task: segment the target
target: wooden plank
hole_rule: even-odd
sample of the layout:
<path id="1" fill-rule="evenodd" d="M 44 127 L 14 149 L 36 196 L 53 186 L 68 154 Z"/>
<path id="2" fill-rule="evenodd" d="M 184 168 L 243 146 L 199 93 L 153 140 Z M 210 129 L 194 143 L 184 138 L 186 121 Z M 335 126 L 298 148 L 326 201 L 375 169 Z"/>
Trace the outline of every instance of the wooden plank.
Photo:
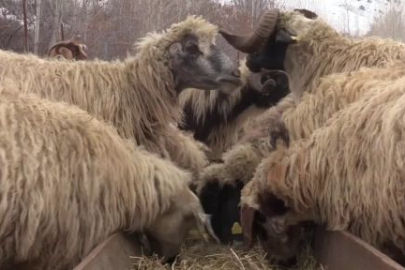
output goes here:
<path id="1" fill-rule="evenodd" d="M 328 270 L 405 270 L 405 268 L 400 265 L 384 254 L 364 241 L 348 232 L 342 231 L 337 231 L 333 232 L 324 230 L 323 228 L 319 227 L 315 233 L 314 246 L 314 254 L 316 259 Z"/>
<path id="2" fill-rule="evenodd" d="M 134 239 L 129 236 L 122 233 L 117 233 L 112 235 L 103 242 L 93 249 L 80 264 L 76 266 L 73 270 L 111 270 L 115 269 L 126 270 L 132 270 L 134 261 L 129 257 L 140 255 L 140 251 L 139 247 L 137 243 Z"/>

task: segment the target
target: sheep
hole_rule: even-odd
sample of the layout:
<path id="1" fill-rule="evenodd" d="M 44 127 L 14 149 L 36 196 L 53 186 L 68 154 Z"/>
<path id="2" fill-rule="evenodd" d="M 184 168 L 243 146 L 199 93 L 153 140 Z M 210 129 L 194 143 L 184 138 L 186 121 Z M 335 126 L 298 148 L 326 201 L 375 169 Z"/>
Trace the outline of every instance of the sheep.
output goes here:
<path id="1" fill-rule="evenodd" d="M 224 152 L 238 141 L 240 134 L 246 121 L 251 118 L 261 114 L 268 108 L 274 105 L 289 93 L 288 80 L 287 76 L 284 72 L 278 71 L 271 71 L 256 74 L 249 72 L 243 60 L 239 67 L 243 85 L 229 93 L 225 93 L 222 91 L 209 92 L 207 96 L 204 92 L 194 89 L 187 89 L 180 94 L 180 104 L 183 109 L 184 120 L 179 124 L 179 129 L 194 132 L 194 139 L 202 142 L 208 146 L 212 151 L 209 159 L 213 161 L 220 160 L 222 153 Z"/>
<path id="2" fill-rule="evenodd" d="M 335 113 L 360 99 L 364 95 L 376 84 L 389 84 L 394 80 L 405 76 L 405 65 L 400 62 L 395 62 L 386 68 L 363 68 L 356 72 L 341 73 L 328 76 L 321 79 L 319 87 L 312 93 L 304 93 L 300 102 L 297 107 L 286 110 L 282 119 L 289 133 L 289 137 L 294 141 L 308 138 L 314 130 L 323 126 Z M 202 172 L 197 191 L 205 211 L 212 214 L 213 227 L 220 239 L 227 243 L 232 236 L 219 232 L 225 228 L 224 222 L 239 222 L 238 207 L 240 196 L 235 192 L 235 196 L 218 196 L 215 200 L 213 194 L 222 194 L 223 190 L 234 189 L 238 192 L 253 178 L 256 168 L 262 160 L 274 150 L 275 146 L 268 137 L 256 138 L 248 133 L 242 140 L 223 155 L 223 163 L 209 165 Z M 216 201 L 228 201 L 234 201 L 233 206 L 221 211 L 216 205 L 221 205 Z M 258 123 L 262 125 L 247 125 L 251 127 L 265 129 L 267 126 L 259 119 Z M 257 118 L 266 118 L 266 113 Z"/>
<path id="3" fill-rule="evenodd" d="M 239 222 L 239 214 L 238 203 L 242 187 L 251 179 L 255 166 L 259 163 L 261 159 L 267 155 L 269 147 L 267 138 L 251 144 L 237 144 L 225 152 L 221 157 L 221 162 L 217 163 L 213 163 L 203 169 L 196 187 L 196 192 L 200 199 L 206 213 L 211 214 L 214 231 L 223 244 L 227 244 L 233 241 L 232 230 L 233 225 Z M 274 106 L 281 95 L 276 95 L 280 93 L 285 93 L 288 88 L 288 77 L 284 72 L 274 71 L 269 74 L 276 77 L 273 91 L 269 91 L 271 96 L 270 100 L 274 100 Z"/>
<path id="4" fill-rule="evenodd" d="M 172 163 L 135 146 L 131 139 L 124 139 L 119 136 L 115 127 L 97 119 L 81 109 L 73 105 L 46 100 L 32 94 L 24 95 L 15 90 L 13 84 L 0 85 L 0 162 L 2 170 L 0 176 L 0 269 L 27 269 L 56 270 L 71 269 L 76 265 L 99 243 L 116 231 L 135 232 L 144 232 L 150 240 L 153 250 L 168 261 L 179 254 L 180 247 L 189 229 L 196 224 L 202 232 L 207 231 L 215 238 L 209 223 L 209 218 L 205 215 L 198 199 L 188 187 L 191 177 L 190 173 L 177 167 Z"/>
<path id="5" fill-rule="evenodd" d="M 268 118 L 271 123 L 270 131 L 275 135 L 288 133 L 279 120 L 284 110 L 296 104 L 293 100 L 299 100 L 303 92 L 312 92 L 317 87 L 320 79 L 324 76 L 335 73 L 355 71 L 363 67 L 384 67 L 392 61 L 405 61 L 405 44 L 398 41 L 373 37 L 350 38 L 339 33 L 314 13 L 307 10 L 281 11 L 273 8 L 265 14 L 254 33 L 248 36 L 242 36 L 232 35 L 222 28 L 220 32 L 224 38 L 238 50 L 248 53 L 246 64 L 252 72 L 257 72 L 263 69 L 279 69 L 284 70 L 288 73 L 290 80 L 291 94 L 286 97 L 285 102 L 281 102 L 273 110 L 273 114 L 268 114 Z M 267 133 L 259 136 L 266 136 Z"/>
<path id="6" fill-rule="evenodd" d="M 293 100 L 282 100 L 278 105 L 284 106 L 284 112 L 281 117 L 282 122 L 288 131 L 288 141 L 308 138 L 314 130 L 320 127 L 337 112 L 345 107 L 361 98 L 375 84 L 384 82 L 389 83 L 392 81 L 405 76 L 405 66 L 403 62 L 397 61 L 393 61 L 385 67 L 377 68 L 373 68 L 365 67 L 353 72 L 346 72 L 334 74 L 321 78 L 318 86 L 312 92 L 304 92 L 299 102 L 295 101 L 294 107 L 290 104 Z M 265 134 L 272 120 L 270 116 L 274 114 L 273 107 L 262 114 L 248 124 L 248 128 L 255 131 L 251 134 L 247 134 L 241 141 L 245 143 L 251 142 L 261 138 L 260 134 Z"/>
<path id="7" fill-rule="evenodd" d="M 391 81 L 375 82 L 361 98 L 335 114 L 321 127 L 315 130 L 309 138 L 293 141 L 290 147 L 279 147 L 260 163 L 256 170 L 253 180 L 243 188 L 241 200 L 243 209 L 241 218 L 247 242 L 251 242 L 254 217 L 250 208 L 270 218 L 266 223 L 267 232 L 274 237 L 288 238 L 286 231 L 292 226 L 297 226 L 306 221 L 311 221 L 317 224 L 326 224 L 328 230 L 347 230 L 383 251 L 387 252 L 386 247 L 394 247 L 403 253 L 405 235 L 404 218 L 404 197 L 402 183 L 405 176 L 403 157 L 405 150 L 402 142 L 405 133 L 403 120 L 405 97 L 405 76 Z M 279 213 L 274 213 L 274 201 L 269 203 L 269 199 L 279 201 Z"/>
<path id="8" fill-rule="evenodd" d="M 184 21 L 174 24 L 168 29 L 160 33 L 150 33 L 138 42 L 136 55 L 123 61 L 108 62 L 99 60 L 71 62 L 67 61 L 45 60 L 33 55 L 22 55 L 11 52 L 0 51 L 0 78 L 10 78 L 19 83 L 20 91 L 25 93 L 35 91 L 42 97 L 57 101 L 64 101 L 77 105 L 100 118 L 112 123 L 118 128 L 119 134 L 125 138 L 135 138 L 136 144 L 145 146 L 147 150 L 161 155 L 166 158 L 171 158 L 174 163 L 197 174 L 209 162 L 199 146 L 191 141 L 186 142 L 182 140 L 190 140 L 190 136 L 173 136 L 172 124 L 181 121 L 181 109 L 178 102 L 178 93 L 187 88 L 195 88 L 203 90 L 235 88 L 241 84 L 236 65 L 214 44 L 218 28 L 201 17 L 189 16 Z M 185 145 L 193 145 L 193 148 L 181 148 Z M 166 151 L 169 143 L 171 152 Z M 182 157 L 175 161 L 174 157 Z"/>
<path id="9" fill-rule="evenodd" d="M 49 49 L 48 53 L 48 57 L 55 58 L 71 60 L 87 60 L 88 56 L 86 52 L 88 47 L 84 44 L 71 40 L 65 40 L 67 41 L 62 41 L 55 44 Z"/>

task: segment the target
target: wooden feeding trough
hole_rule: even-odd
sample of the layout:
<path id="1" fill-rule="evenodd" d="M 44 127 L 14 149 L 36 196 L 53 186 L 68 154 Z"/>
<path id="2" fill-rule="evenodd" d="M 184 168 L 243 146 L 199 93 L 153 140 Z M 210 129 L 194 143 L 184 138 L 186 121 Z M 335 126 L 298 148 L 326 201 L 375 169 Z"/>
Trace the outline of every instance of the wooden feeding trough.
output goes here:
<path id="1" fill-rule="evenodd" d="M 357 237 L 347 232 L 334 232 L 326 231 L 319 226 L 316 231 L 314 239 L 314 255 L 317 261 L 323 266 L 325 270 L 405 270 L 405 268 L 394 261 L 387 256 Z M 129 257 L 140 255 L 140 249 L 137 242 L 129 237 L 121 233 L 116 233 L 100 244 L 77 266 L 72 270 L 133 270 L 133 260 Z"/>
<path id="2" fill-rule="evenodd" d="M 133 262 L 130 257 L 133 256 L 140 255 L 140 249 L 137 241 L 134 239 L 122 233 L 117 233 L 112 235 L 93 249 L 80 264 L 76 266 L 73 270 L 133 270 Z"/>

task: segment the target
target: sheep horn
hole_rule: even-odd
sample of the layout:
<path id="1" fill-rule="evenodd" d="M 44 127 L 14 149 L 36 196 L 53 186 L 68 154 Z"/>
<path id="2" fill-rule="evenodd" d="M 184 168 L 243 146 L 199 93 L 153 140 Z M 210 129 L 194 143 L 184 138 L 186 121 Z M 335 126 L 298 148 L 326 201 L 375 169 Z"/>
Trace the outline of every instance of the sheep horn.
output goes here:
<path id="1" fill-rule="evenodd" d="M 273 9 L 266 12 L 261 18 L 256 29 L 250 35 L 244 36 L 239 36 L 231 34 L 224 30 L 220 28 L 219 32 L 225 39 L 231 45 L 235 48 L 245 53 L 250 53 L 258 49 L 265 40 L 274 32 L 276 25 L 279 13 L 278 9 Z"/>

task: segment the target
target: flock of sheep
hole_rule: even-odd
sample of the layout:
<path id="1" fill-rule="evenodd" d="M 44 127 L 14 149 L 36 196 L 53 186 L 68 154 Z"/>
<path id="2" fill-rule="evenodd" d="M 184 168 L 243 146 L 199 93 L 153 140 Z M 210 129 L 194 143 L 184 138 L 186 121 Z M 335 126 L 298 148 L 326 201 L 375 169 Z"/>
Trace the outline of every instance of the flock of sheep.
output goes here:
<path id="1" fill-rule="evenodd" d="M 137 53 L 123 61 L 88 60 L 85 45 L 73 42 L 62 42 L 52 47 L 47 58 L 0 50 L 0 269 L 71 270 L 98 244 L 114 232 L 143 233 L 154 252 L 170 263 L 174 261 L 190 229 L 196 226 L 204 238 L 227 244 L 233 241 L 232 228 L 236 221 L 242 224 L 244 243 L 248 249 L 258 239 L 270 257 L 280 264 L 291 264 L 300 251 L 300 233 L 308 224 L 325 224 L 330 230 L 348 230 L 399 261 L 405 253 L 405 145 L 405 43 L 371 37 L 355 39 L 343 36 L 309 10 L 282 11 L 273 9 L 266 12 L 251 35 L 240 36 L 219 28 L 200 17 L 192 16 L 158 33 L 150 33 L 137 43 Z M 234 48 L 248 55 L 237 67 L 214 43 L 218 35 L 222 35 Z"/>

